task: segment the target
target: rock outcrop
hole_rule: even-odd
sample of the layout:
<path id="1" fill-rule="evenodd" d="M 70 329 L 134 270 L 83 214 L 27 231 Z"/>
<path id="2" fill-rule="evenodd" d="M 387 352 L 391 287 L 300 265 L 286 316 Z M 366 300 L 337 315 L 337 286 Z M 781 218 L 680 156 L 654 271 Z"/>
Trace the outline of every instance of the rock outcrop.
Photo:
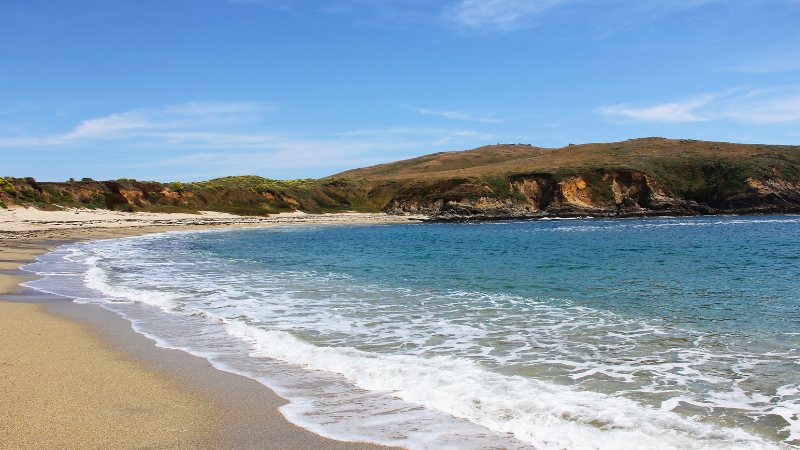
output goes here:
<path id="1" fill-rule="evenodd" d="M 0 207 L 15 205 L 35 206 L 40 208 L 55 209 L 66 207 L 83 207 L 91 209 L 108 209 L 124 211 L 173 212 L 189 212 L 202 210 L 217 211 L 243 215 L 265 215 L 273 213 L 292 211 L 319 212 L 345 211 L 358 209 L 362 211 L 377 212 L 384 206 L 391 191 L 377 189 L 370 192 L 371 185 L 364 185 L 348 180 L 299 180 L 281 181 L 252 176 L 228 177 L 196 183 L 170 183 L 148 182 L 125 179 L 103 181 L 85 180 L 62 182 L 38 182 L 31 178 L 0 178 Z"/>
<path id="2" fill-rule="evenodd" d="M 57 183 L 38 182 L 31 178 L 0 178 L 0 207 L 27 203 L 42 208 L 73 206 L 156 212 L 211 210 L 246 215 L 263 215 L 283 211 L 328 212 L 353 210 L 397 214 L 425 214 L 436 220 L 504 219 L 552 217 L 626 217 L 672 215 L 800 213 L 800 146 L 726 143 L 652 137 L 613 143 L 582 144 L 550 149 L 520 144 L 490 145 L 459 152 L 441 152 L 402 161 L 352 170 L 320 180 L 272 180 L 254 176 L 237 176 L 192 183 L 141 182 L 129 179 L 99 182 L 88 179 Z"/>
<path id="3" fill-rule="evenodd" d="M 637 171 L 620 170 L 607 172 L 601 176 L 594 175 L 589 181 L 579 174 L 565 176 L 557 181 L 551 175 L 543 174 L 511 177 L 508 183 L 512 195 L 507 198 L 499 198 L 495 195 L 470 195 L 466 192 L 459 195 L 434 195 L 424 199 L 416 196 L 399 195 L 391 201 L 386 210 L 392 214 L 425 214 L 436 220 L 468 220 L 558 217 L 616 217 L 679 216 L 724 214 L 800 213 L 800 185 L 780 180 L 758 180 L 750 178 L 741 190 L 730 195 L 716 195 L 701 203 L 676 194 L 649 175 Z"/>

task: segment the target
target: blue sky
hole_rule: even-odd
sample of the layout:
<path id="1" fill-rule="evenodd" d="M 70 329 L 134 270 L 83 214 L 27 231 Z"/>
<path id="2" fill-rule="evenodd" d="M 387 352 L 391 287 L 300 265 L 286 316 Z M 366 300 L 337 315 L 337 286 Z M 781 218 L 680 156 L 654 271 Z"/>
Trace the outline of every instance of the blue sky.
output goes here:
<path id="1" fill-rule="evenodd" d="M 800 144 L 800 0 L 447 0 L 0 0 L 0 176 L 31 176 L 49 182 L 77 178 L 187 181 L 248 174 L 281 179 L 322 177 L 349 169 L 442 151 L 463 150 L 494 143 L 525 143 L 546 147 L 654 136 L 751 143 Z"/>

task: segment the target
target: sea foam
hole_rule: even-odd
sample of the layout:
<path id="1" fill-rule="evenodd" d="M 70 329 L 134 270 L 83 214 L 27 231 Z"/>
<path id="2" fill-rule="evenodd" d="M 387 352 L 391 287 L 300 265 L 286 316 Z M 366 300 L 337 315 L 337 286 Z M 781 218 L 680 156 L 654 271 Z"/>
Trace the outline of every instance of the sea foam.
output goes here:
<path id="1" fill-rule="evenodd" d="M 30 284 L 38 289 L 99 303 L 131 319 L 137 329 L 167 347 L 180 348 L 209 359 L 218 367 L 259 380 L 292 402 L 281 409 L 290 420 L 325 436 L 421 449 L 433 448 L 674 449 L 715 448 L 738 449 L 793 448 L 787 443 L 799 437 L 800 391 L 792 379 L 800 361 L 795 337 L 784 334 L 753 339 L 728 332 L 711 333 L 581 305 L 577 298 L 528 297 L 508 292 L 457 288 L 433 289 L 355 277 L 350 269 L 318 264 L 316 255 L 295 248 L 300 257 L 270 249 L 264 256 L 269 264 L 230 253 L 225 257 L 208 250 L 215 245 L 234 246 L 262 236 L 258 232 L 173 233 L 63 247 L 27 268 L 49 276 Z M 570 233 L 596 233 L 613 228 L 613 233 L 645 232 L 654 228 L 685 229 L 714 228 L 716 224 L 695 225 L 685 219 L 666 224 L 634 222 L 606 225 L 591 221 L 551 222 L 534 229 L 505 224 L 507 232 L 539 233 L 559 227 Z M 781 439 L 764 438 L 762 421 L 773 421 Z M 787 381 L 765 389 L 756 387 L 770 376 Z M 395 271 L 414 277 L 413 267 L 402 265 Z M 321 233 L 309 235 L 318 246 Z M 283 228 L 284 238 L 294 232 Z"/>

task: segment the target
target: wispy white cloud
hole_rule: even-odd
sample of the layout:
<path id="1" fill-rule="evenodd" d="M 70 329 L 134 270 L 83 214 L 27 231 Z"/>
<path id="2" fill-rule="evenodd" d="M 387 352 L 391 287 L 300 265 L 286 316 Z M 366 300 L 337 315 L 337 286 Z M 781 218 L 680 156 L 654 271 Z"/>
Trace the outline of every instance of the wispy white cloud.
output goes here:
<path id="1" fill-rule="evenodd" d="M 210 176 L 235 173 L 266 173 L 281 169 L 303 170 L 317 169 L 324 174 L 359 166 L 374 164 L 415 154 L 427 153 L 426 149 L 444 145 L 463 145 L 480 144 L 495 137 L 489 134 L 458 128 L 399 127 L 380 129 L 365 129 L 326 134 L 300 134 L 287 130 L 276 132 L 253 132 L 270 129 L 267 112 L 275 108 L 261 103 L 192 102 L 150 109 L 138 109 L 83 121 L 67 132 L 42 136 L 0 137 L 0 148 L 14 148 L 20 150 L 35 148 L 79 152 L 96 151 L 107 156 L 108 163 L 133 167 L 164 169 L 171 166 Z M 134 163 L 117 156 L 131 150 L 137 155 Z"/>
<path id="2" fill-rule="evenodd" d="M 494 136 L 490 134 L 486 134 L 468 130 L 466 131 L 460 131 L 454 132 L 448 135 L 441 138 L 437 141 L 437 145 L 442 145 L 454 143 L 456 141 L 463 138 L 476 139 L 483 141 L 491 140 Z"/>
<path id="3" fill-rule="evenodd" d="M 456 119 L 489 123 L 496 123 L 503 122 L 503 119 L 497 118 L 492 113 L 481 115 L 463 111 L 439 111 L 426 108 L 416 108 L 410 108 L 421 114 L 428 115 L 432 115 L 444 117 L 450 119 Z"/>
<path id="4" fill-rule="evenodd" d="M 753 91 L 736 99 L 728 104 L 721 115 L 748 122 L 761 123 L 778 123 L 796 121 L 800 121 L 800 86 L 781 92 L 773 89 Z"/>
<path id="5" fill-rule="evenodd" d="M 605 0 L 601 2 L 594 0 L 446 0 L 442 1 L 410 0 L 321 0 L 314 2 L 306 0 L 228 0 L 238 4 L 256 3 L 269 8 L 295 12 L 305 10 L 340 16 L 349 16 L 357 22 L 381 26 L 412 26 L 417 25 L 443 27 L 484 32 L 504 32 L 533 27 L 543 23 L 562 22 L 559 26 L 569 24 L 568 33 L 575 33 L 576 26 L 600 29 L 607 33 L 609 29 L 622 29 L 663 17 L 671 13 L 722 0 Z"/>
<path id="6" fill-rule="evenodd" d="M 643 120 L 670 122 L 695 122 L 709 119 L 697 115 L 697 110 L 710 102 L 712 96 L 705 95 L 684 102 L 676 103 L 670 103 L 644 108 L 634 108 L 626 104 L 621 104 L 601 107 L 597 110 L 602 114 L 609 115 L 626 116 Z"/>
<path id="7" fill-rule="evenodd" d="M 627 27 L 634 22 L 640 23 L 660 17 L 671 12 L 693 8 L 719 0 L 608 0 L 603 3 L 590 0 L 459 0 L 455 5 L 445 10 L 445 19 L 461 27 L 489 31 L 511 31 L 534 26 L 545 17 L 549 22 L 555 19 L 570 20 L 574 26 L 575 21 L 593 23 L 601 28 Z"/>
<path id="8" fill-rule="evenodd" d="M 294 0 L 227 0 L 230 2 L 236 4 L 255 4 L 272 9 L 277 10 L 281 10 L 287 12 L 293 12 L 295 6 L 299 3 L 303 3 L 305 2 Z"/>
<path id="9" fill-rule="evenodd" d="M 260 122 L 259 116 L 266 111 L 275 110 L 271 106 L 259 103 L 190 102 L 178 105 L 171 105 L 158 109 L 138 109 L 83 121 L 68 132 L 43 136 L 0 138 L 0 147 L 54 147 L 80 145 L 95 141 L 148 141 L 159 144 L 198 148 L 261 148 L 286 146 L 289 142 L 306 148 L 323 143 L 316 141 L 307 141 L 290 138 L 284 133 L 259 133 L 245 132 Z M 354 147 L 353 139 L 367 139 L 370 145 L 389 142 L 412 142 L 424 140 L 429 143 L 456 136 L 494 136 L 461 129 L 420 127 L 395 127 L 380 129 L 364 129 L 336 133 L 329 138 L 345 142 L 347 146 Z M 420 113 L 440 115 L 451 118 L 487 122 L 500 121 L 488 115 L 480 116 L 462 112 L 439 112 L 426 109 L 417 109 Z"/>
<path id="10" fill-rule="evenodd" d="M 373 129 L 368 129 L 356 130 L 340 133 L 339 136 L 353 137 L 356 136 L 366 136 L 373 140 L 384 141 L 395 141 L 399 139 L 407 145 L 413 146 L 422 145 L 440 145 L 461 143 L 490 141 L 497 137 L 490 133 L 485 133 L 472 130 L 443 128 L 413 127 L 395 127 L 397 128 Z"/>
<path id="11" fill-rule="evenodd" d="M 261 151 L 240 151 L 234 152 L 212 151 L 204 151 L 170 158 L 158 159 L 134 165 L 134 167 L 192 167 L 194 171 L 204 172 L 231 173 L 252 173 L 257 171 L 281 169 L 302 169 L 331 167 L 337 163 L 350 163 L 364 161 L 368 164 L 373 164 L 378 156 L 369 154 L 369 150 L 375 150 L 374 146 L 334 144 L 329 142 L 322 146 L 320 142 L 312 142 L 283 141 L 276 142 L 269 152 Z"/>
<path id="12" fill-rule="evenodd" d="M 650 107 L 638 108 L 623 104 L 599 107 L 597 112 L 611 116 L 621 116 L 639 120 L 677 123 L 718 120 L 735 120 L 748 123 L 765 124 L 782 123 L 800 121 L 800 86 L 792 85 L 772 89 L 748 90 L 738 89 L 720 93 L 704 94 L 682 102 L 669 103 Z"/>
<path id="13" fill-rule="evenodd" d="M 100 140 L 125 140 L 139 138 L 161 139 L 182 135 L 186 138 L 194 134 L 194 141 L 202 141 L 203 136 L 214 136 L 214 134 L 198 130 L 214 129 L 218 130 L 233 126 L 235 127 L 254 122 L 259 114 L 275 108 L 264 103 L 246 102 L 242 103 L 222 102 L 190 102 L 177 105 L 169 105 L 159 109 L 138 109 L 83 121 L 69 132 L 44 136 L 32 136 L 8 138 L 0 138 L 0 147 L 22 147 L 45 146 L 54 147 L 71 145 Z M 219 135 L 208 142 L 219 141 Z"/>
<path id="14" fill-rule="evenodd" d="M 262 173 L 266 171 L 299 171 L 307 175 L 311 169 L 326 175 L 352 168 L 372 165 L 432 152 L 434 147 L 446 145 L 479 145 L 496 137 L 470 130 L 458 130 L 434 128 L 414 128 L 398 127 L 396 128 L 355 130 L 336 134 L 328 139 L 296 139 L 289 136 L 271 135 L 269 144 L 256 140 L 252 144 L 245 139 L 243 145 L 236 147 L 237 151 L 204 151 L 146 162 L 134 166 L 146 168 L 191 168 L 191 173 L 175 174 L 179 178 L 191 178 L 217 176 L 212 174 L 223 174 Z"/>
<path id="15" fill-rule="evenodd" d="M 575 0 L 462 0 L 451 10 L 451 20 L 463 26 L 475 28 L 486 28 L 507 31 L 522 28 L 525 24 L 523 20 L 557 5 L 568 3 Z"/>

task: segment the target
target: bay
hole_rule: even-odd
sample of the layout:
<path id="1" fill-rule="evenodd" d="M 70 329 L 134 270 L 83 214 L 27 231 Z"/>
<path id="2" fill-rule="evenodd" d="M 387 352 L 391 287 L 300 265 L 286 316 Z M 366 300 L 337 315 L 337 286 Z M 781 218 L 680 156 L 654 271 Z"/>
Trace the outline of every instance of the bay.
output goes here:
<path id="1" fill-rule="evenodd" d="M 796 448 L 800 441 L 800 243 L 800 220 L 797 216 L 603 219 L 462 223 L 279 227 L 180 232 L 79 244 L 59 249 L 27 269 L 49 275 L 30 286 L 103 305 L 132 320 L 139 331 L 169 346 L 203 355 L 220 367 L 258 379 L 291 401 L 282 411 L 290 420 L 325 436 L 418 448 L 654 448 Z"/>

